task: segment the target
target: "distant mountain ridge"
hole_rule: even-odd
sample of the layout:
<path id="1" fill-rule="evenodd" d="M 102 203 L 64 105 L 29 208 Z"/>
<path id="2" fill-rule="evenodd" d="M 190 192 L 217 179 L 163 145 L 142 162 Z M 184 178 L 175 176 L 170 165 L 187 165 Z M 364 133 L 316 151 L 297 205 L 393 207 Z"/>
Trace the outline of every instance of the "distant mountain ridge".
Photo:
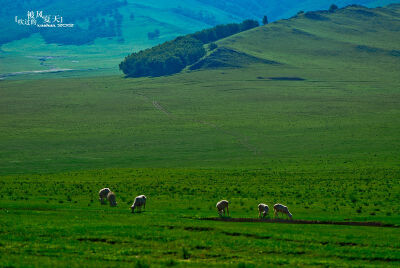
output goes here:
<path id="1" fill-rule="evenodd" d="M 370 7 L 381 6 L 391 3 L 399 3 L 400 0 L 340 0 L 334 1 L 323 0 L 319 1 L 311 0 L 229 0 L 223 1 L 201 0 L 171 1 L 147 0 L 113 0 L 103 1 L 87 0 L 83 1 L 73 0 L 69 1 L 61 0 L 2 0 L 4 8 L 0 9 L 0 56 L 2 63 L 0 67 L 0 73 L 6 76 L 11 73 L 28 72 L 38 73 L 52 69 L 69 69 L 77 75 L 85 75 L 98 73 L 119 74 L 118 65 L 123 58 L 132 53 L 152 47 L 180 36 L 188 34 L 220 24 L 238 23 L 246 19 L 255 19 L 260 22 L 263 16 L 267 15 L 270 22 L 283 18 L 289 18 L 296 15 L 299 11 L 326 10 L 334 3 L 341 7 L 351 4 L 358 4 Z M 66 23 L 72 23 L 76 26 L 71 29 L 62 28 L 38 30 L 27 26 L 18 25 L 15 21 L 15 16 L 23 18 L 27 16 L 27 11 L 42 11 L 48 14 L 57 14 L 63 17 Z"/>
<path id="2" fill-rule="evenodd" d="M 70 44 L 81 45 L 85 43 L 93 42 L 96 38 L 115 37 L 121 42 L 128 38 L 124 34 L 124 27 L 135 27 L 127 21 L 133 21 L 137 18 L 146 18 L 155 27 L 162 28 L 163 24 L 166 28 L 175 27 L 175 35 L 184 34 L 185 27 L 189 31 L 195 31 L 219 24 L 237 22 L 247 19 L 256 19 L 261 20 L 262 16 L 267 15 L 271 21 L 292 16 L 301 10 L 306 11 L 322 9 L 326 10 L 333 2 L 340 7 L 351 4 L 357 4 L 371 7 L 399 2 L 395 0 L 391 1 L 387 0 L 380 1 L 372 0 L 343 0 L 331 1 L 323 0 L 319 1 L 309 0 L 236 0 L 216 1 L 212 0 L 164 1 L 150 0 L 146 1 L 136 0 L 115 0 L 101 1 L 87 0 L 83 1 L 47 0 L 3 0 L 5 8 L 0 11 L 0 29 L 2 33 L 0 40 L 0 44 L 26 37 L 35 32 L 40 32 L 47 43 Z M 61 14 L 71 23 L 75 23 L 75 28 L 56 32 L 51 29 L 38 29 L 34 27 L 21 27 L 13 22 L 15 16 L 24 17 L 27 11 L 40 11 Z M 176 18 L 171 21 L 170 16 Z M 161 34 L 166 32 L 163 28 Z"/>
<path id="3" fill-rule="evenodd" d="M 279 53 L 274 53 L 276 44 L 284 37 L 293 40 L 290 42 L 282 41 L 281 47 L 289 46 L 284 54 L 291 54 L 295 47 L 302 48 L 300 55 L 312 53 L 309 59 L 327 56 L 322 54 L 313 56 L 318 50 L 318 46 L 313 48 L 314 44 L 320 44 L 324 49 L 332 48 L 326 51 L 327 55 L 334 54 L 352 54 L 352 58 L 363 57 L 365 53 L 383 58 L 387 58 L 391 61 L 398 61 L 400 53 L 400 47 L 395 45 L 396 37 L 388 37 L 384 34 L 387 30 L 395 36 L 400 36 L 400 4 L 393 4 L 386 7 L 378 8 L 369 8 L 359 5 L 352 5 L 342 8 L 333 8 L 327 11 L 312 11 L 300 13 L 288 20 L 281 20 L 263 27 L 252 26 L 240 32 L 235 31 L 231 34 L 227 34 L 225 38 L 218 38 L 210 41 L 216 41 L 211 49 L 207 45 L 207 41 L 199 43 L 197 49 L 203 49 L 202 53 L 196 53 L 197 57 L 191 57 L 191 62 L 184 64 L 179 64 L 180 68 L 175 69 L 175 64 L 170 60 L 171 56 L 176 59 L 188 57 L 190 50 L 185 43 L 175 42 L 173 48 L 177 51 L 186 51 L 181 55 L 174 55 L 169 47 L 162 45 L 133 54 L 125 59 L 120 65 L 121 69 L 126 75 L 131 77 L 168 75 L 179 72 L 185 67 L 189 70 L 227 68 L 241 68 L 249 65 L 260 64 L 274 65 L 287 64 L 294 65 L 291 61 L 280 60 Z M 371 37 L 367 40 L 349 44 L 349 40 L 355 37 L 362 40 L 363 35 Z M 156 70 L 159 64 L 168 72 L 151 73 L 147 70 Z M 384 47 L 371 42 L 380 39 L 386 39 Z M 155 49 L 158 53 L 148 53 Z M 324 27 L 324 31 L 315 30 Z M 299 55 L 292 55 L 294 59 Z M 275 45 L 269 46 L 269 42 Z M 207 54 L 204 48 L 208 48 Z"/>

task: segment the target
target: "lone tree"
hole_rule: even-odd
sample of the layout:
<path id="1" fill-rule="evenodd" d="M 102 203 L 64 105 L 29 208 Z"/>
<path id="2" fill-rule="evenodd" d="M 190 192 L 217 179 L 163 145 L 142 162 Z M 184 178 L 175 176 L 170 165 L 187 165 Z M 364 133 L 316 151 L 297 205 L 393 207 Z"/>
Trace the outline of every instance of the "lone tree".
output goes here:
<path id="1" fill-rule="evenodd" d="M 262 20 L 263 25 L 269 24 L 268 23 L 268 19 L 266 15 L 265 15 Z"/>
<path id="2" fill-rule="evenodd" d="M 338 6 L 334 4 L 332 4 L 329 9 L 329 12 L 333 13 L 334 12 L 338 9 Z"/>

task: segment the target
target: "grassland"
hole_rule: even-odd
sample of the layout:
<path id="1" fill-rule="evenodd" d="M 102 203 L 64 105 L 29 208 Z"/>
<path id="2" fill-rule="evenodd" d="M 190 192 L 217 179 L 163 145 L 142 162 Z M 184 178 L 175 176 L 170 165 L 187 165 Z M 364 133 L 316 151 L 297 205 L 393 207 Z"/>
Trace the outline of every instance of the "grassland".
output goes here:
<path id="1" fill-rule="evenodd" d="M 278 19 L 291 17 L 300 10 L 328 9 L 332 2 L 325 0 L 316 2 L 312 0 L 296 1 L 290 0 L 268 1 L 268 3 L 253 0 L 241 1 L 226 1 L 222 3 L 205 0 L 188 0 L 184 2 L 175 0 L 167 1 L 150 0 L 145 1 L 128 0 L 127 5 L 117 9 L 122 16 L 122 37 L 98 38 L 92 43 L 78 46 L 70 45 L 47 44 L 39 34 L 34 34 L 29 37 L 3 44 L 0 48 L 0 77 L 15 72 L 49 69 L 49 66 L 43 66 L 41 61 L 34 58 L 48 56 L 54 57 L 46 60 L 46 64 L 62 69 L 75 69 L 74 73 L 69 71 L 68 76 L 100 76 L 104 73 L 111 75 L 118 73 L 117 65 L 127 55 L 156 45 L 172 39 L 180 35 L 184 35 L 220 24 L 239 22 L 249 18 L 260 20 L 263 15 L 268 15 L 271 22 Z M 400 2 L 396 0 L 361 0 L 355 1 L 341 0 L 334 2 L 340 6 L 356 3 L 366 5 L 370 7 L 381 6 L 391 3 Z M 6 35 L 15 16 L 24 16 L 25 9 L 22 14 L 7 9 L 3 11 L 3 21 L 2 30 Z M 68 4 L 69 13 L 77 13 L 82 14 L 82 10 L 87 10 L 87 5 L 77 1 Z M 89 20 L 99 15 L 92 10 L 88 10 L 87 18 L 76 21 L 76 25 L 82 28 L 86 28 Z M 159 29 L 161 34 L 159 38 L 152 40 L 148 40 L 147 33 Z M 62 14 L 65 20 L 71 19 L 66 13 Z M 176 7 L 180 7 L 185 12 L 176 12 Z M 56 73 L 54 77 L 63 77 L 64 74 Z M 212 18 L 211 22 L 203 18 Z M 27 76 L 18 74 L 18 78 Z M 39 8 L 39 10 L 46 10 L 46 8 Z M 60 1 L 55 4 L 60 6 Z M 132 13 L 134 18 L 130 19 Z"/>
<path id="2" fill-rule="evenodd" d="M 80 266 L 219 266 L 261 267 L 266 265 L 307 266 L 400 266 L 399 228 L 269 223 L 244 223 L 201 221 L 201 217 L 216 217 L 215 202 L 225 198 L 230 200 L 231 218 L 257 218 L 257 203 L 264 202 L 270 205 L 280 202 L 288 205 L 295 219 L 339 221 L 373 221 L 399 226 L 400 132 L 399 57 L 398 6 L 389 10 L 375 9 L 371 21 L 352 9 L 324 15 L 326 20 L 311 20 L 302 16 L 243 33 L 218 42 L 219 46 L 281 64 L 245 64 L 240 68 L 206 69 L 167 77 L 130 79 L 120 77 L 45 79 L 0 81 L 0 265 L 21 267 Z M 117 193 L 118 207 L 101 206 L 97 199 L 97 191 L 106 185 Z M 148 195 L 146 212 L 130 215 L 129 207 L 137 194 Z"/>
<path id="3" fill-rule="evenodd" d="M 170 265 L 193 266 L 224 266 L 247 265 L 246 267 L 269 265 L 358 266 L 398 266 L 400 261 L 399 228 L 337 226 L 333 225 L 302 225 L 259 223 L 238 223 L 199 221 L 203 217 L 212 217 L 216 215 L 215 204 L 221 197 L 230 200 L 231 217 L 257 217 L 257 204 L 261 201 L 272 204 L 278 200 L 287 204 L 296 218 L 326 220 L 380 221 L 399 224 L 399 207 L 396 202 L 399 196 L 398 174 L 381 174 L 375 171 L 368 174 L 341 173 L 321 174 L 278 172 L 258 170 L 138 169 L 109 169 L 80 172 L 71 172 L 58 174 L 2 177 L 0 262 L 5 266 L 54 266 L 59 265 L 72 267 L 101 265 L 114 266 L 150 265 L 154 267 Z M 101 206 L 98 201 L 97 190 L 108 184 L 118 195 L 118 207 Z M 129 210 L 134 194 L 147 193 L 148 203 L 145 212 L 132 215 Z"/>

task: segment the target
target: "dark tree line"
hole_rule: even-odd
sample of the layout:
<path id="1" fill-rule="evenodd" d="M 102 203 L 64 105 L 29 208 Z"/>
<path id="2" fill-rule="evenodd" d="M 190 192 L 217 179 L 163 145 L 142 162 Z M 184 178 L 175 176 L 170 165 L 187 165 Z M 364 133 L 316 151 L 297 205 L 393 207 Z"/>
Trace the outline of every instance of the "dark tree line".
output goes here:
<path id="1" fill-rule="evenodd" d="M 185 37 L 179 37 L 175 40 L 164 43 L 161 45 L 132 54 L 126 58 L 119 66 L 122 71 L 129 77 L 154 76 L 168 75 L 179 72 L 186 66 L 194 63 L 206 53 L 202 43 L 198 40 L 187 36 Z"/>
<path id="2" fill-rule="evenodd" d="M 120 63 L 119 68 L 129 77 L 154 76 L 159 76 L 173 74 L 179 72 L 187 66 L 193 64 L 205 55 L 206 51 L 204 45 L 243 31 L 259 26 L 259 22 L 252 20 L 246 20 L 241 23 L 235 24 L 218 25 L 212 28 L 200 31 L 193 34 L 186 35 L 164 43 L 155 47 L 140 51 L 127 56 L 124 61 Z"/>
<path id="3" fill-rule="evenodd" d="M 235 23 L 222 25 L 218 25 L 212 28 L 203 30 L 189 35 L 190 36 L 194 38 L 199 40 L 205 44 L 216 41 L 223 38 L 227 37 L 240 32 L 248 30 L 255 27 L 259 26 L 258 22 L 254 20 L 246 20 L 239 24 Z"/>

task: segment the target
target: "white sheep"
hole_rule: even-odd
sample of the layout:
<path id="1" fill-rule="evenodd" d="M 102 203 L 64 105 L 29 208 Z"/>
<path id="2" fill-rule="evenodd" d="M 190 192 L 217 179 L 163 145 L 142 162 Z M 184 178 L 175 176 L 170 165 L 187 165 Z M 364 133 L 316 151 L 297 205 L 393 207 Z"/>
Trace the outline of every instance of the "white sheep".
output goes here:
<path id="1" fill-rule="evenodd" d="M 261 203 L 258 205 L 259 217 L 265 218 L 266 215 L 269 214 L 269 209 L 268 205 Z"/>
<path id="2" fill-rule="evenodd" d="M 285 206 L 281 204 L 275 204 L 274 207 L 274 213 L 275 217 L 276 217 L 280 218 L 278 216 L 278 212 L 285 214 L 291 219 L 292 219 L 292 214 L 289 212 L 288 207 Z"/>
<path id="3" fill-rule="evenodd" d="M 116 198 L 115 194 L 113 192 L 109 192 L 107 196 L 107 200 L 109 201 L 111 207 L 112 205 L 113 207 L 117 205 Z"/>
<path id="4" fill-rule="evenodd" d="M 136 197 L 133 204 L 132 203 L 131 210 L 133 214 L 135 209 L 136 208 L 140 208 L 140 212 L 142 207 L 142 205 L 145 210 L 146 202 L 147 199 L 145 195 L 140 195 Z"/>
<path id="5" fill-rule="evenodd" d="M 108 188 L 104 188 L 100 190 L 99 193 L 99 200 L 101 204 L 105 204 L 105 201 L 107 198 L 108 193 L 112 191 Z"/>
<path id="6" fill-rule="evenodd" d="M 216 204 L 216 207 L 219 215 L 222 216 L 222 211 L 224 214 L 225 216 L 225 208 L 229 217 L 229 211 L 228 206 L 229 202 L 226 200 L 222 200 L 220 201 Z"/>

